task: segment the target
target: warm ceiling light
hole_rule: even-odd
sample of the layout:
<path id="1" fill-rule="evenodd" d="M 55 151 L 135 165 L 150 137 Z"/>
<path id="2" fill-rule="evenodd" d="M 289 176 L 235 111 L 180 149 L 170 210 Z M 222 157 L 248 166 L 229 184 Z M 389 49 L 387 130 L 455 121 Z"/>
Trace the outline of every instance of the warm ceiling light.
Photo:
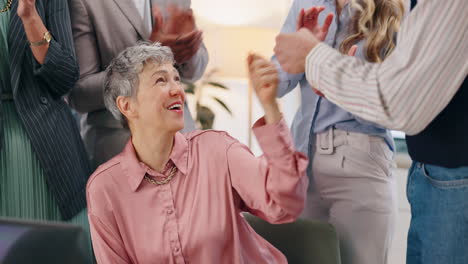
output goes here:
<path id="1" fill-rule="evenodd" d="M 287 13 L 291 0 L 192 0 L 192 6 L 197 15 L 213 23 L 221 25 L 237 26 L 252 25 L 264 24 L 265 20 L 272 18 L 284 18 L 284 15 Z"/>

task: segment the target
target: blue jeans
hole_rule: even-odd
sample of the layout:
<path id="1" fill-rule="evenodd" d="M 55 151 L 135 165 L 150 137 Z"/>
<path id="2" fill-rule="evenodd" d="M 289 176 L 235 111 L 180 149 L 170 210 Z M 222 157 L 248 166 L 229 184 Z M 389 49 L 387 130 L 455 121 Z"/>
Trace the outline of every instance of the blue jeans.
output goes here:
<path id="1" fill-rule="evenodd" d="M 407 185 L 407 194 L 411 207 L 412 218 L 408 235 L 407 264 L 468 264 L 468 167 L 462 167 L 453 169 L 414 162 L 410 170 Z"/>

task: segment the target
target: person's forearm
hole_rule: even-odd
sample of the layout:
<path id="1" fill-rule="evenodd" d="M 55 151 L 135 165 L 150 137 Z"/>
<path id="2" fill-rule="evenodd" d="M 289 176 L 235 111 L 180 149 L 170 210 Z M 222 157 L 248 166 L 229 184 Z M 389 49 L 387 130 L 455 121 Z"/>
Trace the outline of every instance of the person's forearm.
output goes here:
<path id="1" fill-rule="evenodd" d="M 48 31 L 40 17 L 38 13 L 34 11 L 34 13 L 26 17 L 21 17 L 22 23 L 23 21 L 24 28 L 28 41 L 35 42 L 42 41 L 44 37 L 44 34 Z M 39 46 L 30 46 L 33 54 L 38 63 L 43 64 L 45 60 L 49 47 L 49 43 Z"/>
<path id="2" fill-rule="evenodd" d="M 266 124 L 274 124 L 281 120 L 282 116 L 282 115 L 277 102 L 276 101 L 263 105 L 263 108 L 265 112 L 265 118 Z"/>
<path id="3" fill-rule="evenodd" d="M 327 99 L 344 109 L 362 118 L 391 129 L 401 130 L 411 135 L 419 133 L 427 127 L 447 105 L 451 100 L 468 74 L 468 57 L 466 51 L 468 47 L 468 23 L 465 12 L 468 7 L 466 0 L 454 0 L 450 5 L 434 0 L 420 2 L 418 7 L 411 13 L 403 25 L 398 38 L 398 45 L 393 53 L 381 64 L 368 63 L 355 58 L 342 55 L 336 51 L 322 44 L 313 49 L 306 60 L 306 74 L 308 81 L 325 95 Z"/>
<path id="4" fill-rule="evenodd" d="M 378 64 L 372 64 L 350 56 L 345 56 L 336 50 L 323 43 L 321 43 L 310 52 L 306 60 L 306 77 L 311 86 L 323 93 L 327 99 L 348 111 L 364 119 L 374 122 L 376 121 L 376 117 L 385 112 L 378 91 L 377 70 Z"/>
<path id="5" fill-rule="evenodd" d="M 300 215 L 304 207 L 308 183 L 308 179 L 305 173 L 309 159 L 303 154 L 295 150 L 292 138 L 286 122 L 282 119 L 271 125 L 265 124 L 265 118 L 261 118 L 253 125 L 253 131 L 263 152 L 262 157 L 255 157 L 246 146 L 240 143 L 231 144 L 227 152 L 229 171 L 232 186 L 237 192 L 244 203 L 243 208 L 269 222 L 278 224 L 292 222 Z"/>
<path id="6" fill-rule="evenodd" d="M 32 42 L 40 42 L 45 44 L 38 46 L 30 46 L 32 55 L 30 59 L 34 76 L 38 79 L 47 84 L 45 89 L 55 98 L 60 98 L 70 92 L 71 89 L 79 77 L 79 69 L 76 61 L 69 18 L 69 11 L 67 1 L 55 0 L 46 1 L 41 7 L 41 11 L 44 15 L 44 22 L 40 17 L 36 8 L 35 0 L 18 0 L 18 7 L 16 13 L 21 20 L 28 40 Z M 44 39 L 44 35 L 47 31 L 51 32 L 52 38 L 48 44 Z"/>

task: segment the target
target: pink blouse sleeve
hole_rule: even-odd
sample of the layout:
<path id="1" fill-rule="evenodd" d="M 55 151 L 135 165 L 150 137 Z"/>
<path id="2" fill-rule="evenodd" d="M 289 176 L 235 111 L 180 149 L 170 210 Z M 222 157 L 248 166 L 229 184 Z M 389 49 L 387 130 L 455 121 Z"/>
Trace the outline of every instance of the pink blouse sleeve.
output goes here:
<path id="1" fill-rule="evenodd" d="M 294 221 L 303 210 L 308 186 L 308 179 L 305 173 L 309 161 L 305 155 L 295 150 L 288 127 L 283 119 L 276 124 L 266 125 L 263 118 L 255 123 L 253 130 L 264 153 L 261 157 L 255 157 L 246 146 L 236 141 L 230 145 L 227 152 L 229 171 L 233 187 L 237 192 L 247 208 L 249 212 L 271 223 L 285 223 Z"/>
<path id="2" fill-rule="evenodd" d="M 105 189 L 95 177 L 91 176 L 87 186 L 87 194 L 88 216 L 93 248 L 97 263 L 128 264 L 132 263 L 132 262 L 128 255 L 121 237 L 118 230 L 112 210 L 107 202 Z"/>
<path id="3" fill-rule="evenodd" d="M 100 263 L 127 264 L 132 263 L 127 255 L 127 254 L 122 241 L 116 233 L 111 228 L 107 226 L 96 216 L 90 213 L 88 213 L 91 234 L 93 247 L 97 262 Z"/>

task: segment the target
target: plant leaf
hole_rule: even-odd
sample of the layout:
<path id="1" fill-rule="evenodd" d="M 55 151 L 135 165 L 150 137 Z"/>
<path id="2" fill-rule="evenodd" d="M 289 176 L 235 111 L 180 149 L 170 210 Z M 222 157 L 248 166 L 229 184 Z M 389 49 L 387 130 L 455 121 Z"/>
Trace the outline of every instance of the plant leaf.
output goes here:
<path id="1" fill-rule="evenodd" d="M 226 86 L 220 83 L 216 82 L 208 82 L 209 85 L 219 88 L 227 90 L 228 90 L 230 89 Z"/>
<path id="2" fill-rule="evenodd" d="M 196 88 L 195 84 L 188 82 L 183 82 L 186 86 L 185 93 L 192 94 L 194 94 Z"/>
<path id="3" fill-rule="evenodd" d="M 233 115 L 232 112 L 226 104 L 220 99 L 216 97 L 212 96 L 212 98 L 220 104 L 231 116 Z"/>

